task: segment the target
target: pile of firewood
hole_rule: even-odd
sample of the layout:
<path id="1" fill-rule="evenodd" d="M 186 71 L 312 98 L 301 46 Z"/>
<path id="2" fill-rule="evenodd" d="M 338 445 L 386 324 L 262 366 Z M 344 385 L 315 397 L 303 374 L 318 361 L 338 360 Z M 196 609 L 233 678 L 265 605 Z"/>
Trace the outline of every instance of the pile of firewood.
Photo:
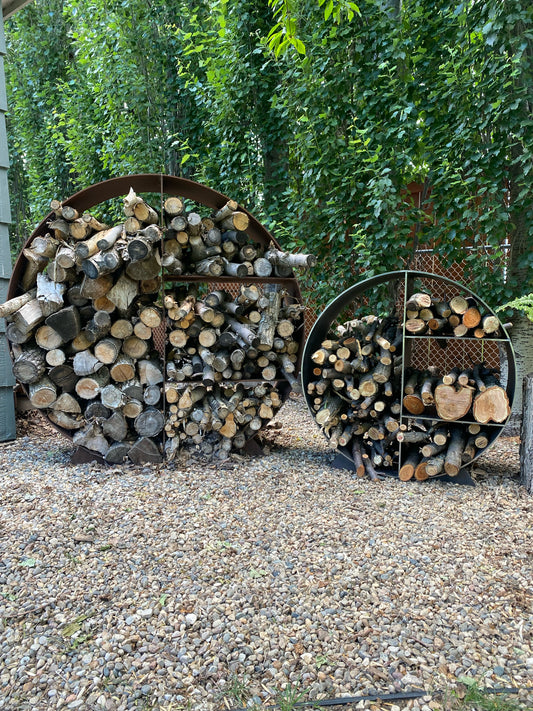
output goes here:
<path id="1" fill-rule="evenodd" d="M 406 304 L 405 330 L 408 335 L 426 335 L 438 337 L 473 337 L 479 339 L 486 337 L 498 337 L 500 333 L 500 322 L 497 316 L 491 313 L 484 313 L 473 297 L 455 296 L 448 301 L 433 300 L 430 294 L 422 293 L 412 294 Z"/>
<path id="2" fill-rule="evenodd" d="M 312 376 L 304 386 L 316 421 L 333 444 L 349 455 L 358 475 L 376 479 L 380 473 L 398 472 L 402 481 L 414 477 L 419 480 L 446 474 L 453 477 L 491 442 L 491 433 L 482 431 L 482 426 L 490 422 L 503 423 L 511 413 L 506 390 L 499 385 L 499 370 L 486 368 L 482 362 L 466 367 L 459 365 L 444 373 L 433 367 L 422 371 L 409 366 L 411 340 L 403 338 L 415 333 L 428 335 L 448 333 L 451 338 L 468 334 L 476 338 L 498 334 L 500 327 L 499 319 L 491 314 L 482 315 L 474 300 L 455 297 L 448 303 L 434 302 L 429 294 L 415 294 L 407 300 L 405 313 L 379 318 L 375 314 L 352 320 L 336 327 L 310 357 L 313 363 Z"/>
<path id="3" fill-rule="evenodd" d="M 0 318 L 6 318 L 15 378 L 25 386 L 33 406 L 45 412 L 54 424 L 72 433 L 74 443 L 100 453 L 110 463 L 122 462 L 127 456 L 133 461 L 161 461 L 164 453 L 170 459 L 185 443 L 200 447 L 204 453 L 225 457 L 231 449 L 239 449 L 272 418 L 283 402 L 277 383 L 295 382 L 304 308 L 278 284 L 261 279 L 292 276 L 294 267 L 309 268 L 317 262 L 311 255 L 287 254 L 270 245 L 266 247 L 252 241 L 246 231 L 250 219 L 232 200 L 209 217 L 186 209 L 181 198 L 168 197 L 161 215 L 132 190 L 124 200 L 125 220 L 111 227 L 58 201 L 52 201 L 53 217 L 44 236 L 36 236 L 23 253 L 27 263 L 20 287 L 22 294 L 0 306 Z M 229 276 L 237 296 L 224 288 Z M 204 278 L 187 281 L 187 275 Z"/>

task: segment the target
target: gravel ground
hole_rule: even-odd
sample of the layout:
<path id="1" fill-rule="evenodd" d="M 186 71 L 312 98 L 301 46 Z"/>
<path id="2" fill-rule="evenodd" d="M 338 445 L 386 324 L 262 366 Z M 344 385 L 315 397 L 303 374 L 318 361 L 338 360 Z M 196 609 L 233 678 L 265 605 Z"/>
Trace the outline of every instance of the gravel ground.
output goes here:
<path id="1" fill-rule="evenodd" d="M 71 443 L 42 422 L 20 421 L 20 439 L 0 446 L 2 500 L 0 514 L 0 710 L 51 709 L 221 709 L 238 704 L 231 696 L 239 681 L 265 706 L 287 684 L 306 691 L 306 699 L 453 687 L 465 675 L 488 687 L 519 687 L 523 708 L 533 708 L 532 588 L 533 520 L 532 500 L 518 484 L 518 439 L 504 438 L 474 466 L 475 488 L 440 482 L 404 483 L 391 479 L 377 483 L 354 478 L 348 470 L 331 468 L 333 454 L 311 419 L 301 398 L 291 397 L 277 417 L 282 429 L 269 428 L 262 433 L 267 455 L 260 458 L 239 457 L 216 464 L 184 456 L 172 465 L 104 469 L 95 464 L 70 465 Z M 360 703 L 357 708 L 438 709 L 441 702 L 427 698 L 389 705 Z"/>

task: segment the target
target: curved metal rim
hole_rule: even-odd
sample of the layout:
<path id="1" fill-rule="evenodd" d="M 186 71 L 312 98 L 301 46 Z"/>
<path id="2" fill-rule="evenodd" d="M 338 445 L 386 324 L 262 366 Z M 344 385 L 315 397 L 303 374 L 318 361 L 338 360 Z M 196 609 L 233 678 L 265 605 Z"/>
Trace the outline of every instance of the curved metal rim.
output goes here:
<path id="1" fill-rule="evenodd" d="M 347 305 L 354 301 L 359 294 L 366 292 L 370 288 L 392 280 L 405 281 L 408 277 L 414 279 L 420 278 L 436 280 L 459 288 L 475 299 L 488 313 L 493 314 L 493 310 L 478 296 L 466 286 L 447 277 L 427 272 L 407 270 L 387 272 L 367 278 L 349 287 L 337 297 L 330 301 L 317 319 L 310 332 L 302 354 L 301 375 L 301 385 L 305 400 L 310 412 L 314 419 L 311 399 L 307 392 L 307 385 L 310 381 L 312 368 L 310 356 L 320 345 L 326 336 L 331 324 Z M 501 339 L 501 344 L 505 347 L 508 365 L 508 379 L 506 391 L 512 409 L 515 394 L 516 372 L 516 366 L 513 346 L 505 327 L 500 325 L 505 337 Z M 510 415 L 503 423 L 493 423 L 488 426 L 493 433 L 488 445 L 477 453 L 474 458 L 463 467 L 469 466 L 494 443 L 501 433 L 509 420 Z M 339 446 L 336 451 L 348 460 L 353 463 L 353 458 L 348 448 Z M 441 475 L 433 478 L 440 479 L 448 475 Z"/>
<path id="2" fill-rule="evenodd" d="M 81 213 L 107 200 L 126 195 L 130 188 L 140 192 L 152 192 L 188 198 L 213 209 L 219 209 L 228 201 L 228 197 L 217 191 L 194 181 L 176 176 L 160 174 L 133 174 L 109 179 L 95 184 L 76 193 L 64 200 L 62 204 L 74 207 Z M 247 209 L 239 205 L 239 209 L 248 215 L 250 222 L 247 232 L 257 241 L 264 245 L 271 243 L 280 248 L 276 239 Z M 22 249 L 13 268 L 8 288 L 7 300 L 16 296 L 26 262 Z M 23 245 L 23 249 L 29 247 L 35 238 L 47 233 L 47 224 L 54 215 L 51 211 L 40 223 Z M 295 280 L 296 295 L 301 302 L 301 294 L 299 288 Z"/>

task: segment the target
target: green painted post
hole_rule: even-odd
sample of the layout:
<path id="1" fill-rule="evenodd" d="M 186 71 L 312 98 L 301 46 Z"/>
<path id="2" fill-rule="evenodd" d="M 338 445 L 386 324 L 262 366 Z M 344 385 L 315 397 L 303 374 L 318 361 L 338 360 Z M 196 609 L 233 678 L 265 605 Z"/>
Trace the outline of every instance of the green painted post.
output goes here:
<path id="1" fill-rule="evenodd" d="M 0 304 L 6 300 L 11 270 L 11 263 L 8 226 L 11 220 L 7 171 L 8 173 L 9 161 L 5 117 L 7 109 L 7 103 L 5 87 L 4 58 L 6 53 L 3 23 L 3 17 L 0 23 Z M 11 363 L 5 331 L 4 319 L 0 319 L 0 441 L 13 440 L 16 436 L 14 398 L 13 388 L 15 383 L 12 373 Z"/>

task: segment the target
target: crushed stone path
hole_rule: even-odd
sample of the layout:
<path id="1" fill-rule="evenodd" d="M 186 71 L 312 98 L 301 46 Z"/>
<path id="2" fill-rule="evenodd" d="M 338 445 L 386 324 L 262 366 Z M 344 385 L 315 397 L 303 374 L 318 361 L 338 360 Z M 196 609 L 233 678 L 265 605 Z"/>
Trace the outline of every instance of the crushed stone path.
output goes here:
<path id="1" fill-rule="evenodd" d="M 247 690 L 254 703 L 268 705 L 283 688 L 305 691 L 305 699 L 455 688 L 465 676 L 486 687 L 518 687 L 523 708 L 533 708 L 533 501 L 518 484 L 518 439 L 500 437 L 493 453 L 487 453 L 474 465 L 475 488 L 439 482 L 404 483 L 391 479 L 375 483 L 331 466 L 334 454 L 311 419 L 300 396 L 292 396 L 277 416 L 278 424 L 260 433 L 267 454 L 259 458 L 241 456 L 215 463 L 183 454 L 171 465 L 106 468 L 94 464 L 70 465 L 71 443 L 41 421 L 22 423 L 20 439 L 0 446 L 0 708 L 10 711 L 68 709 L 120 711 L 127 709 L 221 709 L 240 706 L 237 691 Z M 441 709 L 429 695 L 391 708 Z M 381 708 L 363 701 L 357 708 Z"/>

